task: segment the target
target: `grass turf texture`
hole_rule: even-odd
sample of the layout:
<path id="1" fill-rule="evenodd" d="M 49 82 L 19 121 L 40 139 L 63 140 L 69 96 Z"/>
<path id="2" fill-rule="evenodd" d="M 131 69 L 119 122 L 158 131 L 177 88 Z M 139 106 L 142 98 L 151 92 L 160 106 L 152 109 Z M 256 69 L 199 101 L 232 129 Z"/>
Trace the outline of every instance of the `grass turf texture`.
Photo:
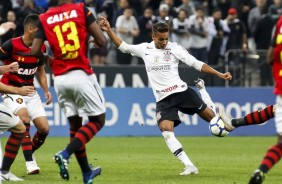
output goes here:
<path id="1" fill-rule="evenodd" d="M 179 137 L 180 140 L 187 154 L 199 170 L 199 175 L 181 176 L 178 174 L 183 171 L 183 164 L 171 154 L 164 142 L 162 137 L 97 137 L 87 144 L 87 149 L 89 162 L 96 166 L 101 164 L 102 170 L 102 175 L 97 177 L 93 183 L 102 184 L 185 184 L 247 184 L 254 169 L 256 169 L 269 146 L 276 143 L 276 137 L 227 137 L 223 138 L 213 137 Z M 55 153 L 63 148 L 68 143 L 68 138 L 48 138 L 42 148 L 35 153 L 41 172 L 39 175 L 26 175 L 25 164 L 21 150 L 11 169 L 12 173 L 26 180 L 21 184 L 75 184 L 82 183 L 82 176 L 78 165 L 73 155 L 70 161 L 69 169 L 70 177 L 70 181 L 63 181 L 58 174 L 58 167 L 52 158 Z M 266 177 L 265 184 L 275 184 L 281 180 L 282 163 L 278 163 L 270 172 Z M 7 138 L 2 138 L 2 148 Z M 11 182 L 2 182 L 5 183 L 13 183 Z"/>

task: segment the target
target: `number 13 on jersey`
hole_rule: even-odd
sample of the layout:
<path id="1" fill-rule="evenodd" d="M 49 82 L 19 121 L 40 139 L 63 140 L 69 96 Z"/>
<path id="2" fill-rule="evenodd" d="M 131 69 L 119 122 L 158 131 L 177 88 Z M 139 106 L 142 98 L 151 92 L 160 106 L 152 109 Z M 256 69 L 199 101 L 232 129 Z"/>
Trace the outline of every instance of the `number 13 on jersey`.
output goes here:
<path id="1" fill-rule="evenodd" d="M 80 48 L 80 44 L 77 30 L 76 25 L 74 22 L 70 21 L 65 23 L 61 26 L 62 25 L 56 25 L 53 29 L 53 30 L 56 34 L 60 48 L 61 48 L 62 55 L 62 59 L 65 60 L 70 59 L 74 59 L 78 57 L 78 49 Z"/>

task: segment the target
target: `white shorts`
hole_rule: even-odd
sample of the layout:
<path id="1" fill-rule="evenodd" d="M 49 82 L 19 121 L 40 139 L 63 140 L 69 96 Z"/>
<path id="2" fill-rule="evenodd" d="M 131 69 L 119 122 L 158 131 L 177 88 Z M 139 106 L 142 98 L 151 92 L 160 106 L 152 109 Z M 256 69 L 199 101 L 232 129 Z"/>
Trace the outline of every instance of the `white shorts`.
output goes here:
<path id="1" fill-rule="evenodd" d="M 32 121 L 36 118 L 46 116 L 46 113 L 41 101 L 40 97 L 37 92 L 31 96 L 25 96 L 10 94 L 6 94 L 2 95 L 2 98 L 6 106 L 12 110 L 12 112 L 16 114 L 19 109 L 23 108 L 27 108 L 28 112 L 29 115 Z"/>
<path id="2" fill-rule="evenodd" d="M 2 133 L 7 130 L 17 125 L 20 121 L 19 117 L 13 114 L 13 113 L 10 109 L 5 106 L 1 104 L 0 105 L 0 133 Z"/>
<path id="3" fill-rule="evenodd" d="M 276 100 L 276 105 L 275 116 L 274 118 L 275 122 L 276 130 L 279 135 L 282 135 L 282 96 L 277 95 Z"/>
<path id="4" fill-rule="evenodd" d="M 102 91 L 98 82 L 95 74 L 89 75 L 84 72 L 85 71 L 79 70 L 73 70 L 63 75 L 54 77 L 54 86 L 57 93 L 58 99 L 59 104 L 62 109 L 67 117 L 76 115 L 83 116 L 96 116 L 105 113 L 106 110 L 105 105 L 105 100 Z"/>

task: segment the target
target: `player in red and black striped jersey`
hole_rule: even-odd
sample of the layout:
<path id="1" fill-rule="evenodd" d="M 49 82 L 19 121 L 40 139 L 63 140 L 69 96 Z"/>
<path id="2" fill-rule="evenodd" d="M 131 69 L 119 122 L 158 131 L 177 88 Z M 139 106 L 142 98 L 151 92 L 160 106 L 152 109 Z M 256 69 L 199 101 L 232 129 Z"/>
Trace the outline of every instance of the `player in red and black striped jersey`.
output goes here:
<path id="1" fill-rule="evenodd" d="M 282 56 L 282 17 L 281 15 L 277 22 L 275 27 L 275 31 L 272 40 L 271 45 L 269 48 L 267 56 L 267 62 L 272 65 L 273 72 L 273 76 L 275 81 L 274 93 L 276 96 L 276 104 L 275 119 L 276 131 L 278 136 L 278 140 L 276 144 L 271 146 L 266 152 L 264 157 L 261 162 L 257 170 L 255 170 L 248 184 L 258 184 L 262 183 L 266 174 L 271 170 L 274 165 L 278 163 L 282 156 Z"/>
<path id="2" fill-rule="evenodd" d="M 93 14 L 82 3 L 72 4 L 73 0 L 59 0 L 59 6 L 51 8 L 46 12 L 40 15 L 41 26 L 38 27 L 38 31 L 31 48 L 32 53 L 42 57 L 42 53 L 40 49 L 45 39 L 49 42 L 54 58 L 50 64 L 54 75 L 54 86 L 56 90 L 60 106 L 65 113 L 70 125 L 70 134 L 71 142 L 65 149 L 55 155 L 55 162 L 59 165 L 61 177 L 66 180 L 70 179 L 67 168 L 68 158 L 74 153 L 82 171 L 83 179 L 84 183 L 92 183 L 94 177 L 100 174 L 102 168 L 91 168 L 88 163 L 85 147 L 86 143 L 92 139 L 104 125 L 105 121 L 105 101 L 102 91 L 90 66 L 90 62 L 87 56 L 88 34 L 90 33 L 93 37 L 96 45 L 103 46 L 106 44 L 106 40 L 101 30 L 95 21 Z M 88 116 L 89 122 L 82 126 L 82 115 Z"/>
<path id="3" fill-rule="evenodd" d="M 52 96 L 49 92 L 47 83 L 46 74 L 44 68 L 44 62 L 31 55 L 30 51 L 30 47 L 35 36 L 39 19 L 38 15 L 34 14 L 29 14 L 24 21 L 24 36 L 13 38 L 4 43 L 0 49 L 0 59 L 4 60 L 4 64 L 7 65 L 13 62 L 17 62 L 19 65 L 17 72 L 5 73 L 0 81 L 7 85 L 20 87 L 23 86 L 33 86 L 34 74 L 37 73 L 39 82 L 44 91 L 45 96 L 47 100 L 46 104 L 50 104 L 52 100 Z M 21 120 L 26 126 L 26 132 L 23 140 L 21 144 L 26 162 L 27 174 L 38 174 L 40 169 L 37 165 L 32 154 L 36 150 L 43 144 L 49 132 L 49 127 L 47 117 L 40 98 L 36 91 L 34 94 L 28 96 L 24 96 L 12 94 L 3 94 L 2 97 L 5 104 L 15 115 L 19 116 Z M 9 138 L 5 151 L 1 171 L 2 175 L 8 172 L 17 154 L 11 154 L 10 145 L 14 138 Z M 30 120 L 32 120 L 37 130 L 31 142 L 29 130 L 30 128 Z M 42 46 L 42 50 L 45 51 L 45 46 Z"/>

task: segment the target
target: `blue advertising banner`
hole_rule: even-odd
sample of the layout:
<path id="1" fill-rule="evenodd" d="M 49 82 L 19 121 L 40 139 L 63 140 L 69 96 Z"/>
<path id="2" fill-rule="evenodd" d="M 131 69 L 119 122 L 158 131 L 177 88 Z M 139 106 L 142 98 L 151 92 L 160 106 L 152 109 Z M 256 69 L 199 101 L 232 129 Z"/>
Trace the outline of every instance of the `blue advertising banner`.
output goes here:
<path id="1" fill-rule="evenodd" d="M 149 88 L 104 88 L 103 90 L 106 100 L 107 113 L 106 116 L 106 126 L 99 132 L 98 136 L 159 136 L 160 134 L 155 117 L 155 99 L 152 90 Z M 241 117 L 248 113 L 265 107 L 268 105 L 275 103 L 275 96 L 272 92 L 272 88 L 232 88 L 208 87 L 207 90 L 217 106 L 221 106 L 234 117 Z M 56 95 L 53 87 L 49 87 L 53 95 L 54 99 L 52 104 L 45 107 L 49 122 L 50 128 L 50 136 L 69 136 L 69 128 L 67 120 L 63 113 L 60 109 L 58 104 Z M 198 115 L 190 116 L 180 113 L 182 123 L 175 130 L 177 136 L 207 136 L 211 135 L 208 127 L 208 123 L 201 119 Z M 276 135 L 275 127 L 273 119 L 261 126 L 256 125 L 245 127 L 240 127 L 228 135 Z M 45 100 L 42 89 L 38 90 L 43 102 Z M 31 127 L 31 131 L 35 132 L 35 127 Z M 9 135 L 9 133 L 5 133 L 5 135 Z"/>

